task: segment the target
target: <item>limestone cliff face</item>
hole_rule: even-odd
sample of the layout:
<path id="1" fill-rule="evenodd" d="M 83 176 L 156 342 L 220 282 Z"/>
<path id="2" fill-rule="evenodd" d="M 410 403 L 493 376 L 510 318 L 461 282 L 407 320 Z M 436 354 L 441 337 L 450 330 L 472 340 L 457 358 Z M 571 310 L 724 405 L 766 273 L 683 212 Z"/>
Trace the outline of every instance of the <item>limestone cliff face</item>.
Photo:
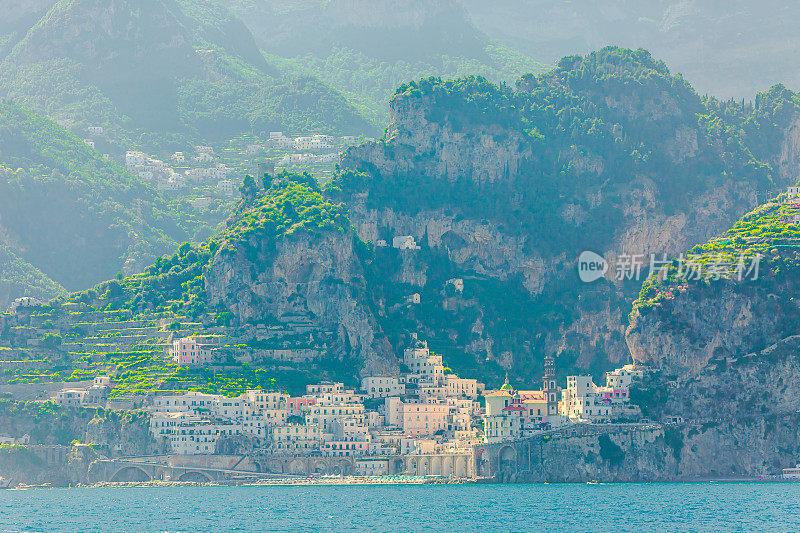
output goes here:
<path id="1" fill-rule="evenodd" d="M 532 449 L 530 468 L 507 468 L 498 478 L 502 480 L 525 482 L 585 482 L 589 481 L 620 482 L 686 481 L 716 479 L 749 478 L 779 474 L 782 469 L 796 464 L 795 451 L 800 443 L 796 430 L 800 415 L 792 414 L 767 420 L 763 419 L 739 422 L 719 421 L 646 430 L 632 430 L 613 434 L 562 439 L 554 439 Z M 527 458 L 520 458 L 524 464 Z"/>
<path id="2" fill-rule="evenodd" d="M 714 280 L 686 280 L 676 276 L 657 282 L 651 279 L 635 304 L 625 338 L 633 358 L 651 369 L 643 382 L 635 387 L 632 396 L 649 418 L 680 417 L 701 428 L 689 431 L 685 438 L 708 439 L 686 449 L 685 468 L 696 471 L 725 470 L 755 474 L 773 473 L 796 463 L 797 437 L 797 413 L 800 408 L 800 360 L 797 354 L 800 347 L 800 307 L 795 297 L 800 283 L 800 264 L 796 250 L 797 226 L 786 222 L 786 214 L 792 207 L 769 202 L 747 215 L 723 235 L 695 249 L 695 253 L 709 266 L 719 259 L 721 253 L 760 255 L 759 269 L 740 280 L 735 276 Z M 707 427 L 715 429 L 706 435 Z"/>
<path id="3" fill-rule="evenodd" d="M 712 361 L 724 361 L 728 358 L 739 360 L 750 353 L 763 350 L 793 333 L 793 326 L 800 317 L 798 306 L 793 297 L 797 286 L 786 282 L 773 286 L 766 286 L 755 283 L 745 285 L 729 280 L 722 280 L 710 286 L 679 288 L 672 291 L 673 296 L 650 309 L 641 309 L 635 312 L 633 321 L 627 333 L 627 341 L 634 359 L 647 365 L 667 369 L 673 373 L 694 374 L 705 372 Z"/>
<path id="4" fill-rule="evenodd" d="M 791 121 L 786 131 L 777 156 L 774 160 L 773 164 L 780 173 L 783 181 L 789 183 L 797 183 L 800 179 L 800 172 L 797 171 L 800 166 L 800 117 L 797 117 Z"/>
<path id="5" fill-rule="evenodd" d="M 525 290 L 520 297 L 562 305 L 570 311 L 554 325 L 552 321 L 525 332 L 538 349 L 515 344 L 513 357 L 501 357 L 485 347 L 503 344 L 503 339 L 474 319 L 461 329 L 474 332 L 463 347 L 478 358 L 494 359 L 508 368 L 524 366 L 533 352 L 547 349 L 584 368 L 599 367 L 601 362 L 628 360 L 629 352 L 624 337 L 628 313 L 642 280 L 624 283 L 614 279 L 616 271 L 632 255 L 646 256 L 645 271 L 651 254 L 670 258 L 726 230 L 737 218 L 756 205 L 755 183 L 727 176 L 708 177 L 676 190 L 667 173 L 641 172 L 620 176 L 616 168 L 599 154 L 572 146 L 561 153 L 562 166 L 588 183 L 580 191 L 562 194 L 560 202 L 551 207 L 572 230 L 601 235 L 587 248 L 604 256 L 609 264 L 606 280 L 584 285 L 576 280 L 578 250 L 560 243 L 558 236 L 537 229 L 522 232 L 504 223 L 505 213 L 476 217 L 457 203 L 447 199 L 436 205 L 437 184 L 489 190 L 524 181 L 526 175 L 536 173 L 545 148 L 536 146 L 518 130 L 487 120 L 444 112 L 436 97 L 416 97 L 401 92 L 390 103 L 391 120 L 384 140 L 356 147 L 345 154 L 342 166 L 370 174 L 373 179 L 348 201 L 351 222 L 362 240 L 372 242 L 410 234 L 430 253 L 407 254 L 392 281 L 434 291 L 443 277 L 475 276 L 517 283 Z M 626 120 L 671 121 L 685 113 L 669 95 L 647 99 L 634 94 L 631 101 L 619 96 L 606 103 L 614 113 L 627 116 Z M 706 138 L 700 144 L 698 128 L 679 123 L 670 135 L 657 141 L 657 149 L 675 169 L 694 164 L 701 150 L 714 151 Z M 405 205 L 386 206 L 373 197 L 374 188 L 387 178 L 402 183 L 407 175 L 410 189 L 401 193 L 410 199 Z M 800 151 L 791 127 L 773 162 L 788 169 Z M 505 205 L 497 209 L 509 212 L 528 209 L 529 198 L 510 193 Z M 598 231 L 597 212 L 620 214 Z M 478 300 L 472 317 L 486 315 L 485 302 Z M 783 183 L 790 183 L 785 171 L 779 170 L 776 177 Z"/>
<path id="6" fill-rule="evenodd" d="M 83 441 L 99 446 L 108 456 L 139 456 L 161 454 L 169 451 L 166 443 L 157 441 L 150 432 L 149 421 L 149 416 L 141 412 L 118 413 L 114 412 L 108 412 L 103 416 L 97 415 L 89 421 L 86 427 Z"/>
<path id="7" fill-rule="evenodd" d="M 429 114 L 435 106 L 433 101 L 423 101 L 403 95 L 397 95 L 390 102 L 390 120 L 385 141 L 365 144 L 352 149 L 345 154 L 342 165 L 357 168 L 366 168 L 373 166 L 382 174 L 401 174 L 409 171 L 450 181 L 465 178 L 475 183 L 492 183 L 517 173 L 523 160 L 531 156 L 531 149 L 523 140 L 522 135 L 497 125 L 474 125 L 461 129 L 450 122 L 433 119 Z"/>
<path id="8" fill-rule="evenodd" d="M 350 233 L 326 232 L 320 236 L 305 234 L 292 235 L 278 241 L 274 249 L 263 248 L 255 237 L 248 247 L 239 247 L 233 252 L 219 251 L 205 272 L 205 287 L 209 304 L 230 311 L 240 324 L 276 324 L 307 323 L 332 337 L 333 343 L 326 347 L 327 357 L 357 365 L 366 373 L 395 372 L 397 361 L 365 302 L 365 282 Z"/>
<path id="9" fill-rule="evenodd" d="M 691 420 L 722 420 L 740 424 L 786 416 L 800 410 L 800 397 L 797 393 L 800 373 L 798 325 L 800 321 L 800 308 L 794 297 L 797 291 L 798 269 L 791 262 L 787 263 L 776 256 L 766 260 L 758 280 L 673 283 L 662 289 L 663 295 L 654 299 L 652 305 L 637 303 L 626 336 L 633 358 L 654 370 L 642 385 L 644 410 L 654 417 L 678 416 Z"/>

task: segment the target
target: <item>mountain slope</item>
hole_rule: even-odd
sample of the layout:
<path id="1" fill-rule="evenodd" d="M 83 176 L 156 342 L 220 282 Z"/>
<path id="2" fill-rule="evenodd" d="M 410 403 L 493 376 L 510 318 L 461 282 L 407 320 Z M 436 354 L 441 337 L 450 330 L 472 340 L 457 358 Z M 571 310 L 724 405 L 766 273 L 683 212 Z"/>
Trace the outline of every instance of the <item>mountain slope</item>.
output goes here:
<path id="1" fill-rule="evenodd" d="M 542 64 L 491 41 L 473 26 L 460 3 L 450 0 L 423 1 L 419 0 L 390 1 L 386 0 L 312 0 L 300 2 L 288 2 L 280 0 L 224 0 L 226 4 L 248 25 L 258 44 L 270 58 L 287 66 L 300 73 L 305 72 L 318 77 L 341 92 L 367 116 L 382 127 L 387 119 L 386 101 L 397 86 L 408 80 L 427 76 L 456 77 L 479 73 L 497 82 L 512 82 L 523 73 L 544 71 L 546 67 Z"/>
<path id="2" fill-rule="evenodd" d="M 780 86 L 758 97 L 756 107 L 700 98 L 687 83 L 645 52 L 608 48 L 584 57 L 565 57 L 550 74 L 522 77 L 514 91 L 475 77 L 448 83 L 434 78 L 400 87 L 391 102 L 392 120 L 384 140 L 349 150 L 341 164 L 348 170 L 332 185 L 331 193 L 348 202 L 351 221 L 363 241 L 391 240 L 397 235 L 412 235 L 423 249 L 385 258 L 375 273 L 375 297 L 387 323 L 419 331 L 458 365 L 500 375 L 508 368 L 534 381 L 544 354 L 557 354 L 560 368 L 597 372 L 630 356 L 624 338 L 627 313 L 643 280 L 613 277 L 634 255 L 675 254 L 724 230 L 755 203 L 756 191 L 795 180 L 800 107 L 794 94 Z M 586 249 L 602 254 L 609 264 L 606 279 L 582 284 L 576 275 L 577 257 Z M 454 294 L 446 282 L 454 277 L 464 279 L 464 294 Z M 421 295 L 420 306 L 400 305 L 413 292 Z"/>
<path id="3" fill-rule="evenodd" d="M 103 283 L 91 290 L 73 294 L 54 303 L 76 312 L 105 313 L 116 318 L 161 317 L 168 321 L 175 320 L 189 322 L 196 332 L 222 336 L 231 344 L 242 348 L 229 352 L 241 360 L 268 366 L 275 363 L 273 349 L 317 354 L 301 369 L 308 374 L 315 366 L 352 377 L 363 370 L 384 371 L 396 364 L 369 308 L 358 245 L 342 207 L 323 198 L 313 176 L 282 173 L 266 183 L 266 190 L 253 182 L 236 212 L 229 218 L 223 231 L 206 242 L 196 245 L 183 244 L 175 254 L 160 257 L 141 274 Z M 64 323 L 64 331 L 70 331 L 71 323 Z M 248 353 L 247 358 L 242 360 L 242 349 Z"/>
<path id="4" fill-rule="evenodd" d="M 228 138 L 243 131 L 265 132 L 271 129 L 337 131 L 358 134 L 370 128 L 341 97 L 312 77 L 291 77 L 265 62 L 246 27 L 223 8 L 213 3 L 184 0 L 148 0 L 144 2 L 79 0 L 57 2 L 12 48 L 1 64 L 0 96 L 62 120 L 106 126 L 121 136 L 127 130 L 186 135 L 209 139 Z"/>
<path id="5" fill-rule="evenodd" d="M 23 296 L 30 296 L 44 301 L 67 294 L 64 288 L 49 278 L 42 272 L 29 263 L 16 256 L 4 243 L 0 240 L 0 309 L 5 310 L 14 299 Z"/>
<path id="6" fill-rule="evenodd" d="M 794 464 L 799 444 L 796 429 L 800 397 L 797 393 L 800 373 L 800 309 L 796 296 L 800 282 L 800 228 L 795 221 L 799 210 L 796 200 L 787 202 L 784 194 L 745 215 L 728 231 L 672 260 L 665 272 L 649 277 L 634 305 L 626 337 L 633 359 L 650 367 L 647 379 L 630 394 L 649 418 L 679 417 L 687 421 L 683 438 L 676 441 L 675 454 L 681 470 L 703 476 L 730 472 L 752 476 L 773 473 Z"/>
<path id="7" fill-rule="evenodd" d="M 187 241 L 194 224 L 173 211 L 149 188 L 127 175 L 121 167 L 104 159 L 72 134 L 48 120 L 15 106 L 3 105 L 0 109 L 0 241 L 18 256 L 36 267 L 57 283 L 71 290 L 92 285 L 115 274 L 130 260 L 129 266 L 142 266 L 183 240 Z"/>

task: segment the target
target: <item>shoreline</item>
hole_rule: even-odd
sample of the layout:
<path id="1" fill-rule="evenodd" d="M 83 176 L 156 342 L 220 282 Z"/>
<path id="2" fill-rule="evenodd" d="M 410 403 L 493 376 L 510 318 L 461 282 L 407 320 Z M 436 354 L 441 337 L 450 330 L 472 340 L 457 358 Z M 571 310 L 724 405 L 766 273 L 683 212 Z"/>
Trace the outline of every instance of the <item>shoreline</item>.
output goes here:
<path id="1" fill-rule="evenodd" d="M 477 484 L 518 485 L 530 484 L 535 485 L 613 485 L 636 484 L 673 484 L 724 483 L 798 483 L 800 479 L 762 478 L 717 478 L 659 481 L 599 481 L 549 482 L 544 481 L 504 483 L 482 478 L 429 478 L 413 476 L 391 476 L 385 477 L 347 476 L 339 478 L 278 478 L 249 481 L 235 481 L 205 482 L 153 480 L 149 481 L 80 483 L 67 486 L 60 486 L 47 483 L 33 485 L 23 484 L 0 488 L 0 493 L 4 490 L 12 491 L 19 490 L 73 488 L 169 488 L 192 487 L 275 487 L 346 486 L 426 485 L 472 485 Z"/>

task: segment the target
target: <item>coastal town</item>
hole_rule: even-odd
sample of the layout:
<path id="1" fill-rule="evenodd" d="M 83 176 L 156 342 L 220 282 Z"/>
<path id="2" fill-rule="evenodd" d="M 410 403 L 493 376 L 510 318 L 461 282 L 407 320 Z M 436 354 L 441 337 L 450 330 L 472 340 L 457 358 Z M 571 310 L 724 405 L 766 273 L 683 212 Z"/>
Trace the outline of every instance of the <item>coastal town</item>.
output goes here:
<path id="1" fill-rule="evenodd" d="M 476 379 L 458 376 L 448 368 L 440 355 L 433 354 L 425 341 L 413 336 L 411 344 L 403 350 L 400 376 L 378 375 L 363 377 L 359 387 L 349 388 L 339 381 L 308 384 L 304 395 L 294 396 L 279 391 L 249 390 L 235 397 L 191 391 L 167 394 L 153 393 L 142 407 L 150 416 L 150 434 L 177 456 L 209 456 L 227 451 L 285 458 L 289 473 L 307 473 L 292 467 L 294 459 L 313 458 L 347 458 L 354 474 L 371 477 L 397 474 L 476 478 L 475 446 L 515 441 L 544 434 L 575 424 L 600 424 L 636 419 L 639 414 L 629 401 L 630 384 L 643 376 L 644 368 L 630 364 L 606 373 L 604 386 L 597 386 L 589 375 L 568 376 L 564 388 L 557 383 L 554 359 L 547 356 L 540 389 L 520 391 L 507 380 L 498 390 L 489 390 Z M 67 407 L 104 407 L 114 383 L 108 376 L 97 376 L 90 388 L 58 390 L 51 400 Z M 212 364 L 219 349 L 201 338 L 187 337 L 173 340 L 164 354 L 181 365 L 194 366 Z M 439 462 L 412 459 L 436 456 Z"/>

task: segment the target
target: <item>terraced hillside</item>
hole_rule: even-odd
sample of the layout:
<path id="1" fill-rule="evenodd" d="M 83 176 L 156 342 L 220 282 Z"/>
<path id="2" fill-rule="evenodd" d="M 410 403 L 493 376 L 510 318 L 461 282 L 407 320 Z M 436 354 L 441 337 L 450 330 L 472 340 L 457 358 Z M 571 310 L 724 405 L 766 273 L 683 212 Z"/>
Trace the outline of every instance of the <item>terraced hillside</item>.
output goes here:
<path id="1" fill-rule="evenodd" d="M 20 309 L 15 316 L 5 315 L 1 338 L 8 349 L 0 352 L 7 366 L 2 379 L 9 385 L 54 381 L 79 381 L 107 372 L 121 385 L 115 389 L 115 397 L 131 399 L 153 390 L 195 389 L 236 393 L 249 387 L 282 387 L 297 391 L 306 382 L 324 377 L 354 380 L 361 369 L 379 371 L 397 364 L 385 340 L 376 336 L 377 326 L 363 294 L 365 283 L 357 254 L 359 250 L 342 207 L 324 200 L 315 179 L 310 175 L 282 174 L 259 185 L 248 179 L 243 190 L 245 198 L 220 235 L 200 245 L 183 244 L 174 255 L 160 257 L 141 274 L 104 282 L 94 288 L 55 300 L 43 308 Z M 207 368 L 180 368 L 168 359 L 165 350 L 171 340 L 190 335 L 200 336 L 218 347 L 216 362 Z"/>

